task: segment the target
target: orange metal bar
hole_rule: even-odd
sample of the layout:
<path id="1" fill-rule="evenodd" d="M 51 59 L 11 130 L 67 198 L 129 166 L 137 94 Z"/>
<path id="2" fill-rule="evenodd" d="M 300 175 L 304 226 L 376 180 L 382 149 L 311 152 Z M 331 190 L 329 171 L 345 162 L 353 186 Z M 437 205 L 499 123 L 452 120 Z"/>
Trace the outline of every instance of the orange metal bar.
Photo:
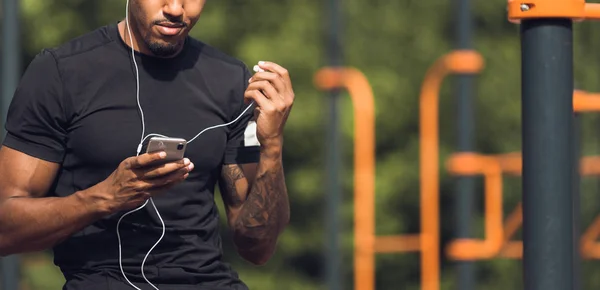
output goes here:
<path id="1" fill-rule="evenodd" d="M 469 50 L 457 50 L 440 57 L 427 72 L 421 88 L 420 103 L 420 195 L 421 209 L 420 213 L 421 223 L 421 268 L 422 290 L 438 290 L 440 286 L 439 244 L 440 240 L 439 235 L 439 163 L 438 118 L 439 94 L 442 83 L 446 76 L 451 73 L 478 73 L 483 67 L 483 58 L 477 52 Z"/>
<path id="2" fill-rule="evenodd" d="M 374 273 L 375 265 L 374 259 L 375 241 L 375 131 L 375 110 L 374 99 L 371 87 L 366 77 L 359 71 L 353 68 L 323 68 L 317 72 L 314 79 L 316 86 L 322 89 L 329 90 L 336 88 L 345 88 L 349 93 L 353 103 L 355 128 L 354 133 L 354 165 L 355 169 L 354 188 L 354 222 L 355 231 L 354 235 L 355 243 L 354 259 L 355 275 L 355 289 L 365 290 L 374 289 L 375 285 Z"/>
<path id="3" fill-rule="evenodd" d="M 596 242 L 596 240 L 600 234 L 600 215 L 594 219 L 594 220 L 583 235 L 581 239 L 581 251 L 584 258 L 589 259 L 596 259 L 600 258 L 600 243 Z"/>
<path id="4" fill-rule="evenodd" d="M 587 156 L 582 158 L 581 163 L 581 174 L 585 176 L 595 176 L 600 175 L 600 156 Z"/>
<path id="5" fill-rule="evenodd" d="M 510 258 L 520 258 L 522 255 L 522 241 L 511 241 L 512 238 L 516 233 L 522 225 L 522 203 L 519 203 L 507 218 L 505 224 L 504 232 L 505 232 L 504 242 L 504 246 L 500 252 L 500 256 Z"/>
<path id="6" fill-rule="evenodd" d="M 522 203 L 518 203 L 514 210 L 509 215 L 506 219 L 504 229 L 505 236 L 503 246 L 499 254 L 499 256 L 507 258 L 518 259 L 522 258 L 522 249 L 523 245 L 522 241 L 511 241 L 512 238 L 522 225 Z M 514 152 L 505 154 L 497 155 L 495 157 L 499 162 L 502 172 L 518 176 L 522 174 L 522 157 L 520 152 Z"/>
<path id="7" fill-rule="evenodd" d="M 596 112 L 600 111 L 600 94 L 596 93 L 590 93 L 583 91 L 578 90 L 574 91 L 573 102 L 574 112 Z"/>
<path id="8" fill-rule="evenodd" d="M 518 23 L 521 19 L 534 18 L 562 18 L 581 19 L 585 17 L 585 0 L 555 1 L 533 0 L 508 0 L 508 17 L 509 21 Z"/>
<path id="9" fill-rule="evenodd" d="M 375 252 L 380 253 L 387 253 L 410 252 L 421 251 L 420 242 L 420 234 L 412 234 L 414 235 L 390 236 L 382 236 L 376 237 L 375 242 Z"/>
<path id="10" fill-rule="evenodd" d="M 596 20 L 600 19 L 600 4 L 594 3 L 586 3 L 585 7 L 584 8 L 584 18 L 590 20 Z"/>
<path id="11" fill-rule="evenodd" d="M 505 234 L 504 241 L 507 242 L 514 236 L 522 224 L 522 204 L 520 201 L 517 206 L 515 208 L 507 218 L 505 223 L 504 232 Z"/>
<path id="12" fill-rule="evenodd" d="M 505 246 L 503 250 L 501 251 L 500 256 L 505 258 L 516 259 L 522 259 L 523 253 L 523 242 L 521 241 L 509 241 Z"/>
<path id="13" fill-rule="evenodd" d="M 458 260 L 488 259 L 497 255 L 501 250 L 504 240 L 504 233 L 502 217 L 502 172 L 498 161 L 494 158 L 473 153 L 458 153 L 452 155 L 448 162 L 448 170 L 453 174 L 462 175 L 462 176 L 483 174 L 485 178 L 485 240 L 471 239 L 458 239 L 452 242 L 448 246 L 448 257 Z"/>
<path id="14" fill-rule="evenodd" d="M 522 158 L 520 152 L 514 152 L 510 153 L 495 155 L 495 157 L 498 161 L 503 172 L 508 173 L 514 175 L 520 176 L 522 172 Z"/>
<path id="15" fill-rule="evenodd" d="M 600 4 L 594 3 L 587 3 L 583 0 L 558 1 L 536 0 L 508 0 L 508 20 L 513 23 L 520 23 L 521 19 L 540 18 L 569 18 L 575 21 L 592 20 L 596 20 L 600 19 Z"/>
<path id="16" fill-rule="evenodd" d="M 503 172 L 507 172 L 514 175 L 522 175 L 522 157 L 520 152 L 514 152 L 506 154 L 495 155 Z M 583 156 L 580 161 L 580 172 L 581 176 L 595 176 L 600 175 L 600 156 Z"/>

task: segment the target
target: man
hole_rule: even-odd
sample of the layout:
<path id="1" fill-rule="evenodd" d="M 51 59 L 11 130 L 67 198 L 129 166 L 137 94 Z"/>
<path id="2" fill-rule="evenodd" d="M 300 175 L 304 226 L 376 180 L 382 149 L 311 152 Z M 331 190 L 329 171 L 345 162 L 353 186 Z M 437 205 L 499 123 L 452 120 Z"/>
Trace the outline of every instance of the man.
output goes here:
<path id="1" fill-rule="evenodd" d="M 56 262 L 66 278 L 64 289 L 133 289 L 152 289 L 149 282 L 159 289 L 247 289 L 234 270 L 222 261 L 221 240 L 218 233 L 219 216 L 214 201 L 214 188 L 219 186 L 235 245 L 240 256 L 257 265 L 264 264 L 273 255 L 278 237 L 289 220 L 289 206 L 282 164 L 283 128 L 293 103 L 294 95 L 288 72 L 276 63 L 264 62 L 259 65 L 263 71 L 252 75 L 244 64 L 189 36 L 204 7 L 204 0 L 130 0 L 127 20 L 100 28 L 54 49 L 42 51 L 29 65 L 15 93 L 5 125 L 7 132 L 0 154 L 0 255 L 6 255 L 53 248 Z M 252 101 L 256 105 L 233 124 L 204 132 L 186 147 L 186 159 L 165 163 L 162 153 L 136 153 L 143 131 L 190 140 L 205 128 L 234 121 Z M 117 231 L 117 223 L 123 214 L 143 205 L 151 196 L 160 215 L 149 205 L 123 218 Z M 161 217 L 165 223 L 164 236 L 146 258 L 142 273 L 141 265 L 149 251 L 162 235 Z"/>

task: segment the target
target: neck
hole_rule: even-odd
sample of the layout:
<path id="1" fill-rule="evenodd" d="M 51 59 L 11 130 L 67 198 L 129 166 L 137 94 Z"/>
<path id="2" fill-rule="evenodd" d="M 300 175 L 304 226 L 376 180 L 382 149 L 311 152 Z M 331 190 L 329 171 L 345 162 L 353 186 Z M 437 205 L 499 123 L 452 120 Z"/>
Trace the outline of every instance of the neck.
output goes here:
<path id="1" fill-rule="evenodd" d="M 137 52 L 149 55 L 153 55 L 151 51 L 144 45 L 140 43 L 140 39 L 139 34 L 133 25 L 129 25 L 129 29 L 125 20 L 118 23 L 118 29 L 120 36 L 126 45 L 133 48 Z"/>

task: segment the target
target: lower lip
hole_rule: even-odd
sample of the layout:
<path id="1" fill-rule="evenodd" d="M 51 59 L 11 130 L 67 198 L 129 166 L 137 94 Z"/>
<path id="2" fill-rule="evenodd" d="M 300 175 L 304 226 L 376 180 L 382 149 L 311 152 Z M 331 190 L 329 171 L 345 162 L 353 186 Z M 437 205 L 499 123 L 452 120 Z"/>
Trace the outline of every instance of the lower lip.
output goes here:
<path id="1" fill-rule="evenodd" d="M 182 29 L 181 27 L 170 27 L 162 26 L 158 25 L 157 27 L 161 34 L 169 36 L 171 36 L 179 34 Z"/>

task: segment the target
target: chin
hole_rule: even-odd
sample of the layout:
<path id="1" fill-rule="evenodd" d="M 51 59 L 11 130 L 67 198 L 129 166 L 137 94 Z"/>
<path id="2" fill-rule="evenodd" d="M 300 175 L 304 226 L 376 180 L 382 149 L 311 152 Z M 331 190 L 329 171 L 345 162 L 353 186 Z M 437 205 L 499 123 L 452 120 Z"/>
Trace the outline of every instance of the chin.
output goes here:
<path id="1" fill-rule="evenodd" d="M 179 52 L 183 45 L 183 41 L 175 41 L 171 42 L 160 40 L 162 41 L 146 41 L 147 46 L 150 51 L 155 55 L 161 57 L 168 57 L 173 56 Z"/>

